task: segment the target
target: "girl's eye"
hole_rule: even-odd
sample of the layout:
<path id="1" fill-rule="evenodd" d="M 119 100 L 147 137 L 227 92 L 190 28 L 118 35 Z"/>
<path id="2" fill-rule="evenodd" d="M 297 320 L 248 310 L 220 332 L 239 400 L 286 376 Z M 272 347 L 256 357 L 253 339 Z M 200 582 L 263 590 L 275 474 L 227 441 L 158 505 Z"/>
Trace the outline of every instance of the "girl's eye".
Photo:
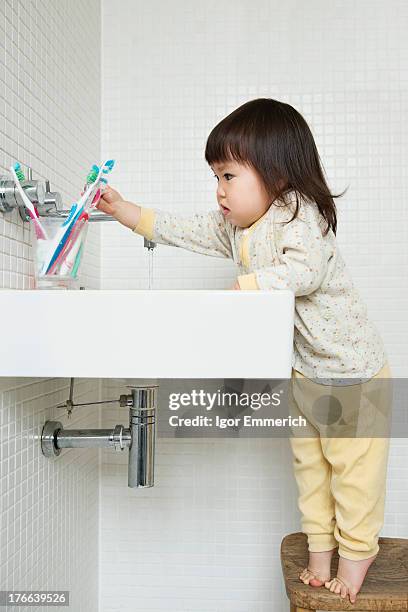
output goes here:
<path id="1" fill-rule="evenodd" d="M 227 176 L 231 177 L 234 175 L 227 173 L 226 173 L 222 176 L 227 177 Z M 213 174 L 214 177 L 218 179 L 217 175 Z"/>

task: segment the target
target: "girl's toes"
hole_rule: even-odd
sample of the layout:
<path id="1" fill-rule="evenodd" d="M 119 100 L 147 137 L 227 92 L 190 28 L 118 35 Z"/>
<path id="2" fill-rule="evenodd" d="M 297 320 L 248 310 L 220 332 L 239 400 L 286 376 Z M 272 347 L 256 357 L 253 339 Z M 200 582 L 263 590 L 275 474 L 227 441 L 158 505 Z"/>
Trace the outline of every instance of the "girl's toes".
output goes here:
<path id="1" fill-rule="evenodd" d="M 335 591 L 333 591 L 337 594 L 341 594 L 342 585 L 341 585 L 337 583 L 335 586 Z"/>
<path id="2" fill-rule="evenodd" d="M 305 569 L 304 569 L 299 576 L 300 580 L 307 584 L 306 581 L 308 578 L 308 571 Z"/>
<path id="3" fill-rule="evenodd" d="M 358 592 L 357 590 L 350 588 L 342 581 L 338 580 L 337 578 L 333 578 L 332 580 L 325 582 L 325 587 L 327 588 L 332 592 L 336 594 L 340 594 L 341 598 L 344 599 L 349 595 L 350 603 L 354 604 L 356 600 L 356 596 Z"/>
<path id="4" fill-rule="evenodd" d="M 356 599 L 357 591 L 353 590 L 350 590 L 349 594 L 350 600 L 351 603 L 355 603 Z"/>
<path id="5" fill-rule="evenodd" d="M 326 581 L 319 578 L 312 572 L 307 568 L 306 568 L 299 574 L 299 578 L 305 585 L 309 585 L 313 587 L 322 587 L 325 582 Z"/>

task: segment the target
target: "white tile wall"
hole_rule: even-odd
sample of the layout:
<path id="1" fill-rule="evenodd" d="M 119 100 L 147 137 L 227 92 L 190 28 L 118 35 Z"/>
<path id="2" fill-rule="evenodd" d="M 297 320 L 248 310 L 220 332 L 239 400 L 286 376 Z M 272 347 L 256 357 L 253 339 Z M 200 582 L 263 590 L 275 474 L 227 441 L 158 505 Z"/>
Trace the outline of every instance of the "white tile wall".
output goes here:
<path id="1" fill-rule="evenodd" d="M 0 378 L 0 590 L 70 590 L 70 611 L 75 612 L 98 611 L 99 465 L 98 449 L 67 449 L 55 460 L 46 459 L 41 453 L 40 438 L 44 423 L 48 420 L 60 421 L 65 429 L 89 428 L 98 427 L 100 409 L 96 407 L 74 408 L 70 420 L 66 414 L 66 409 L 56 407 L 69 397 L 69 380 L 63 379 Z M 74 397 L 76 402 L 99 401 L 99 381 L 76 379 Z M 40 606 L 20 608 L 27 612 L 47 609 Z M 14 608 L 6 606 L 7 611 Z"/>
<path id="2" fill-rule="evenodd" d="M 339 192 L 349 185 L 348 193 L 340 200 L 338 242 L 358 287 L 383 335 L 395 376 L 407 376 L 408 235 L 407 188 L 408 85 L 406 32 L 408 7 L 405 1 L 360 0 L 352 2 L 314 0 L 307 2 L 269 0 L 149 1 L 122 0 L 119 8 L 106 0 L 102 3 L 103 41 L 102 151 L 118 159 L 115 185 L 129 201 L 181 212 L 204 211 L 216 207 L 215 182 L 203 156 L 206 139 L 213 126 L 241 103 L 257 97 L 273 97 L 293 104 L 305 117 L 313 130 L 332 190 Z M 126 457 L 117 457 L 114 467 L 104 456 L 102 492 L 101 557 L 101 612 L 145 610 L 204 612 L 262 612 L 288 609 L 280 577 L 279 542 L 284 534 L 299 529 L 295 492 L 287 441 L 238 442 L 174 441 L 159 440 L 155 488 L 140 491 L 122 488 Z M 237 274 L 232 263 L 158 245 L 154 257 L 154 288 L 227 288 Z M 121 226 L 105 224 L 102 239 L 102 286 L 106 288 L 147 287 L 147 261 L 142 239 Z M 407 452 L 405 440 L 392 440 L 384 534 L 408 537 L 408 509 L 400 501 L 401 482 L 407 482 L 407 468 L 399 458 Z M 111 412 L 108 424 L 116 420 Z"/>
<path id="3" fill-rule="evenodd" d="M 275 604 L 285 600 L 280 568 L 279 550 L 283 529 L 297 531 L 296 492 L 291 471 L 289 440 L 274 440 L 180 439 L 176 441 L 158 437 L 156 449 L 155 487 L 145 489 L 126 489 L 128 465 L 126 455 L 102 450 L 101 527 L 101 556 L 100 560 L 101 612 L 131 610 L 223 612 L 256 612 L 281 609 Z M 128 410 L 113 408 L 104 411 L 104 427 L 128 423 Z M 103 380 L 102 397 L 115 399 L 121 393 L 128 392 L 119 382 Z"/>
<path id="4" fill-rule="evenodd" d="M 67 208 L 74 202 L 80 193 L 87 173 L 92 164 L 100 159 L 100 4 L 98 0 L 87 2 L 80 0 L 55 2 L 51 0 L 25 2 L 17 0 L 3 0 L 0 5 L 0 175 L 9 174 L 8 169 L 16 161 L 33 169 L 33 179 L 49 179 L 52 191 L 59 191 Z M 23 223 L 17 211 L 0 215 L 0 288 L 25 289 L 33 286 L 33 270 L 29 223 Z M 99 257 L 100 241 L 100 225 L 91 224 L 88 236 L 86 257 L 83 262 L 80 283 L 88 288 L 98 288 L 100 273 Z"/>
<path id="5" fill-rule="evenodd" d="M 71 611 L 76 612 L 96 612 L 98 608 L 98 450 L 68 451 L 53 464 L 41 455 L 38 437 L 46 419 L 57 417 L 67 427 L 95 427 L 98 423 L 99 410 L 76 410 L 70 423 L 55 406 L 69 396 L 69 382 L 65 379 L 0 379 L 0 421 L 1 435 L 0 458 L 0 589 L 58 589 L 71 591 Z M 79 194 L 88 168 L 100 157 L 100 2 L 96 0 L 0 0 L 0 175 L 8 172 L 9 166 L 16 161 L 33 169 L 33 178 L 49 179 L 52 190 L 61 192 L 65 206 L 69 206 Z M 11 214 L 0 214 L 0 288 L 27 289 L 34 285 L 29 225 L 15 211 Z M 88 288 L 98 288 L 100 281 L 100 227 L 91 227 L 81 283 Z M 99 397 L 99 381 L 79 381 L 76 396 L 92 402 Z M 9 324 L 7 313 L 2 313 L 0 328 Z M 40 330 L 47 320 L 44 312 L 44 320 L 36 322 Z"/>

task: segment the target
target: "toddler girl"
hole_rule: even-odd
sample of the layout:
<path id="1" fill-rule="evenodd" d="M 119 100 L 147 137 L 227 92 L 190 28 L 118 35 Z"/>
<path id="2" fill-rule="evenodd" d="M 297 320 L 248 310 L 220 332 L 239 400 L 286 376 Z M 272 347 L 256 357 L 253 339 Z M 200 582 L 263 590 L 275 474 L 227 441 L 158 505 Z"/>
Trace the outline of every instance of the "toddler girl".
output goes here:
<path id="1" fill-rule="evenodd" d="M 364 389 L 372 380 L 391 377 L 382 341 L 350 277 L 336 243 L 336 207 L 331 193 L 326 183 L 314 139 L 306 121 L 292 106 L 275 100 L 262 98 L 247 102 L 223 119 L 212 131 L 207 140 L 205 158 L 216 177 L 218 209 L 205 213 L 183 215 L 140 206 L 124 200 L 117 191 L 107 188 L 98 206 L 128 228 L 154 242 L 180 247 L 211 256 L 233 258 L 240 272 L 233 288 L 239 290 L 293 290 L 295 297 L 295 320 L 292 380 L 294 405 L 307 418 L 309 427 L 318 435 L 291 438 L 303 531 L 307 535 L 309 554 L 308 566 L 299 576 L 303 582 L 314 587 L 323 586 L 354 602 L 370 565 L 378 553 L 378 534 L 383 523 L 385 483 L 389 438 L 321 437 L 322 429 L 314 416 L 313 407 L 322 390 L 339 398 L 349 384 Z M 331 555 L 338 546 L 339 558 L 337 576 L 330 581 Z M 300 382 L 310 382 L 311 390 L 300 392 Z"/>

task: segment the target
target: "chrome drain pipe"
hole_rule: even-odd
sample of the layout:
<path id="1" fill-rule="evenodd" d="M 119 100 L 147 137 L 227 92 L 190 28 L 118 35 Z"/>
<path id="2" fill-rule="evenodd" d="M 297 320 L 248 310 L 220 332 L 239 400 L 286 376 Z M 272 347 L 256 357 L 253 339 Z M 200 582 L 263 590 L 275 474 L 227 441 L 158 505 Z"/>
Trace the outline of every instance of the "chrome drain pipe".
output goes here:
<path id="1" fill-rule="evenodd" d="M 113 430 L 105 429 L 64 430 L 59 422 L 60 429 L 56 434 L 56 442 L 58 449 L 67 448 L 109 447 L 113 447 L 116 450 L 124 450 L 125 447 L 129 447 L 131 443 L 130 429 L 126 429 L 121 425 L 117 425 Z"/>
<path id="2" fill-rule="evenodd" d="M 130 448 L 129 455 L 128 487 L 142 486 L 145 487 L 154 486 L 154 461 L 155 449 L 156 393 L 156 387 L 139 387 L 132 389 L 132 395 L 133 405 L 130 409 L 130 429 L 132 442 Z"/>
<path id="3" fill-rule="evenodd" d="M 43 428 L 41 436 L 41 447 L 44 457 L 53 458 L 59 456 L 63 448 L 93 448 L 110 447 L 122 452 L 125 448 L 129 448 L 128 477 L 128 486 L 132 488 L 150 487 L 154 486 L 154 464 L 156 429 L 156 394 L 157 386 L 137 386 L 132 389 L 132 395 L 121 395 L 119 402 L 121 406 L 129 406 L 129 428 L 117 424 L 113 429 L 64 429 L 62 423 L 58 421 L 47 421 Z"/>

